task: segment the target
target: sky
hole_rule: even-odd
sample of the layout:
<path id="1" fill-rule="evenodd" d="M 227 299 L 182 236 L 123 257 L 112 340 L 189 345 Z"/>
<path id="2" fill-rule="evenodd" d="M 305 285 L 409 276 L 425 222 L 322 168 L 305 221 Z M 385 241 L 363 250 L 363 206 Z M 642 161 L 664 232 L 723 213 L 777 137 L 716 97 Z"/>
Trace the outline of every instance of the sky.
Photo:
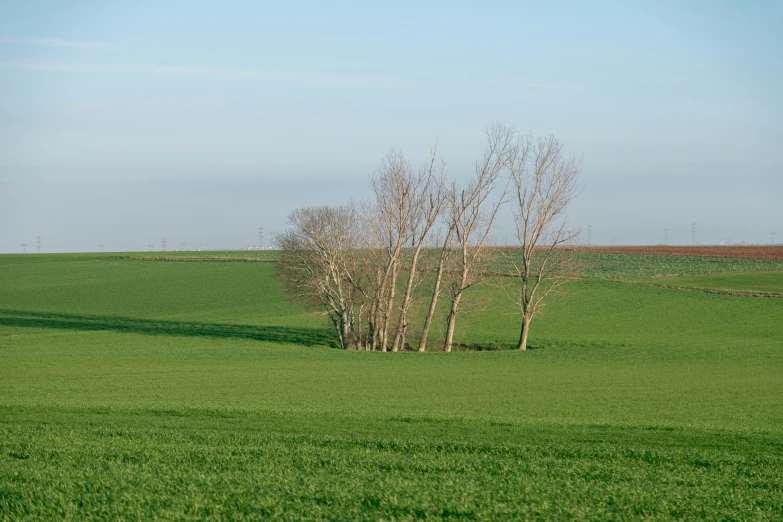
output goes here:
<path id="1" fill-rule="evenodd" d="M 300 206 L 336 204 L 369 196 L 369 177 L 390 147 L 401 149 L 414 164 L 424 161 L 430 146 L 436 143 L 452 177 L 466 178 L 484 145 L 483 127 L 496 120 L 537 135 L 554 135 L 583 160 L 580 194 L 569 210 L 569 222 L 591 233 L 591 244 L 663 244 L 665 228 L 670 244 L 691 244 L 694 222 L 697 244 L 783 241 L 783 2 L 389 2 L 133 1 L 0 1 L 0 252 L 33 251 L 39 235 L 43 252 L 158 249 L 164 236 L 171 248 L 242 248 L 258 243 L 258 228 L 264 226 L 266 244 L 274 233 L 285 228 L 287 213 Z M 513 244 L 511 217 L 506 212 L 495 230 L 496 242 Z"/>

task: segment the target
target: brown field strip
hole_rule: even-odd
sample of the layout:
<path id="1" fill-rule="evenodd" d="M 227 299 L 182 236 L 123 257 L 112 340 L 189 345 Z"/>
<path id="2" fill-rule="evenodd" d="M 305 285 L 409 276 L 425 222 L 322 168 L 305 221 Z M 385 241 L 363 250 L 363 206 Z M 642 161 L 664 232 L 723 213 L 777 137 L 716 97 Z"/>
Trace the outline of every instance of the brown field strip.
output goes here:
<path id="1" fill-rule="evenodd" d="M 783 246 L 672 246 L 656 245 L 654 246 L 608 246 L 578 247 L 576 251 L 585 252 L 631 254 L 692 256 L 772 260 L 783 260 Z"/>

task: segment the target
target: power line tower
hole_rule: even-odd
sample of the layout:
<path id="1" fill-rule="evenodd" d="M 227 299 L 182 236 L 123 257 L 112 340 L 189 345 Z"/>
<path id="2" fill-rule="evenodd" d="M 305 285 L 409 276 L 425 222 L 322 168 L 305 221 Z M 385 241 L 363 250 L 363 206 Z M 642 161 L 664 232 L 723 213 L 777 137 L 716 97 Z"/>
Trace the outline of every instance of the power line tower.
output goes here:
<path id="1" fill-rule="evenodd" d="M 187 243 L 186 241 L 182 241 L 180 244 L 181 250 L 186 250 Z"/>
<path id="2" fill-rule="evenodd" d="M 775 237 L 776 233 L 775 232 L 771 232 L 770 237 L 770 244 L 773 245 L 775 244 Z"/>
<path id="3" fill-rule="evenodd" d="M 154 244 L 148 244 L 148 247 L 151 252 L 154 248 Z"/>
<path id="4" fill-rule="evenodd" d="M 692 223 L 691 225 L 692 235 L 692 245 L 695 246 L 696 246 L 697 242 L 696 241 L 696 236 L 695 231 L 696 233 L 696 223 Z"/>
<path id="5" fill-rule="evenodd" d="M 161 250 L 165 252 L 167 249 L 166 247 L 167 241 L 165 237 L 161 239 Z"/>
<path id="6" fill-rule="evenodd" d="M 23 247 L 23 253 L 26 253 L 26 247 L 29 245 L 25 243 L 20 245 Z"/>
<path id="7" fill-rule="evenodd" d="M 36 241 L 37 249 L 37 253 L 40 253 L 41 251 L 41 246 L 42 238 L 41 236 L 37 236 Z"/>
<path id="8" fill-rule="evenodd" d="M 99 244 L 98 246 L 101 251 L 103 251 L 104 245 L 105 244 Z"/>
<path id="9" fill-rule="evenodd" d="M 664 244 L 667 245 L 669 244 L 669 239 L 668 232 L 669 234 L 669 229 L 665 229 L 663 230 L 664 234 Z"/>
<path id="10" fill-rule="evenodd" d="M 592 225 L 588 225 L 587 227 L 588 241 L 588 246 L 591 246 L 592 242 L 591 240 L 592 232 Z"/>
<path id="11" fill-rule="evenodd" d="M 259 243 L 258 241 L 259 248 L 263 248 L 264 232 L 264 227 L 259 227 L 258 239 Z"/>

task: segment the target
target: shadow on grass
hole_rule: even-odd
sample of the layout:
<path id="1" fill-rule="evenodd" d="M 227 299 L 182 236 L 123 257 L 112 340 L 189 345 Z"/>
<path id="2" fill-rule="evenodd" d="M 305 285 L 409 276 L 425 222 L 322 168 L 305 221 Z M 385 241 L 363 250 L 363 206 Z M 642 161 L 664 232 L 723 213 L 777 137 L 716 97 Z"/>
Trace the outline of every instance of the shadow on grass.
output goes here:
<path id="1" fill-rule="evenodd" d="M 327 328 L 288 327 L 206 323 L 182 321 L 153 320 L 116 316 L 104 316 L 33 312 L 17 310 L 0 309 L 0 326 L 8 326 L 58 329 L 76 331 L 109 331 L 155 335 L 224 338 L 240 338 L 279 343 L 297 344 L 307 346 L 334 345 L 335 340 Z"/>

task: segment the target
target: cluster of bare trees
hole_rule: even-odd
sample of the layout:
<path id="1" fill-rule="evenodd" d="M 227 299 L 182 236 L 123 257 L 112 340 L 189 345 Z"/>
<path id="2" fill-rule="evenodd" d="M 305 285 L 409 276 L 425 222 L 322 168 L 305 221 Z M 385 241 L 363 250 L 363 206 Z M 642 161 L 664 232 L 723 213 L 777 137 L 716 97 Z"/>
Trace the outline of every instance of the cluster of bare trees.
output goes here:
<path id="1" fill-rule="evenodd" d="M 520 135 L 514 128 L 494 123 L 486 129 L 486 147 L 467 182 L 448 179 L 444 162 L 439 157 L 437 147 L 432 149 L 427 163 L 416 170 L 398 150 L 389 152 L 372 178 L 372 199 L 358 204 L 300 208 L 289 215 L 290 228 L 275 238 L 281 250 L 278 266 L 294 296 L 319 306 L 328 314 L 343 348 L 386 352 L 413 349 L 425 352 L 438 308 L 447 309 L 442 344 L 444 351 L 453 350 L 455 329 L 467 290 L 500 274 L 489 269 L 501 251 L 493 248 L 490 234 L 503 205 L 511 202 L 520 248 L 502 251 L 505 261 L 504 290 L 519 305 L 521 320 L 519 349 L 526 349 L 530 321 L 543 308 L 544 298 L 577 273 L 569 247 L 578 232 L 567 227 L 563 212 L 574 197 L 581 162 L 566 155 L 560 142 L 553 137 L 541 138 Z"/>

